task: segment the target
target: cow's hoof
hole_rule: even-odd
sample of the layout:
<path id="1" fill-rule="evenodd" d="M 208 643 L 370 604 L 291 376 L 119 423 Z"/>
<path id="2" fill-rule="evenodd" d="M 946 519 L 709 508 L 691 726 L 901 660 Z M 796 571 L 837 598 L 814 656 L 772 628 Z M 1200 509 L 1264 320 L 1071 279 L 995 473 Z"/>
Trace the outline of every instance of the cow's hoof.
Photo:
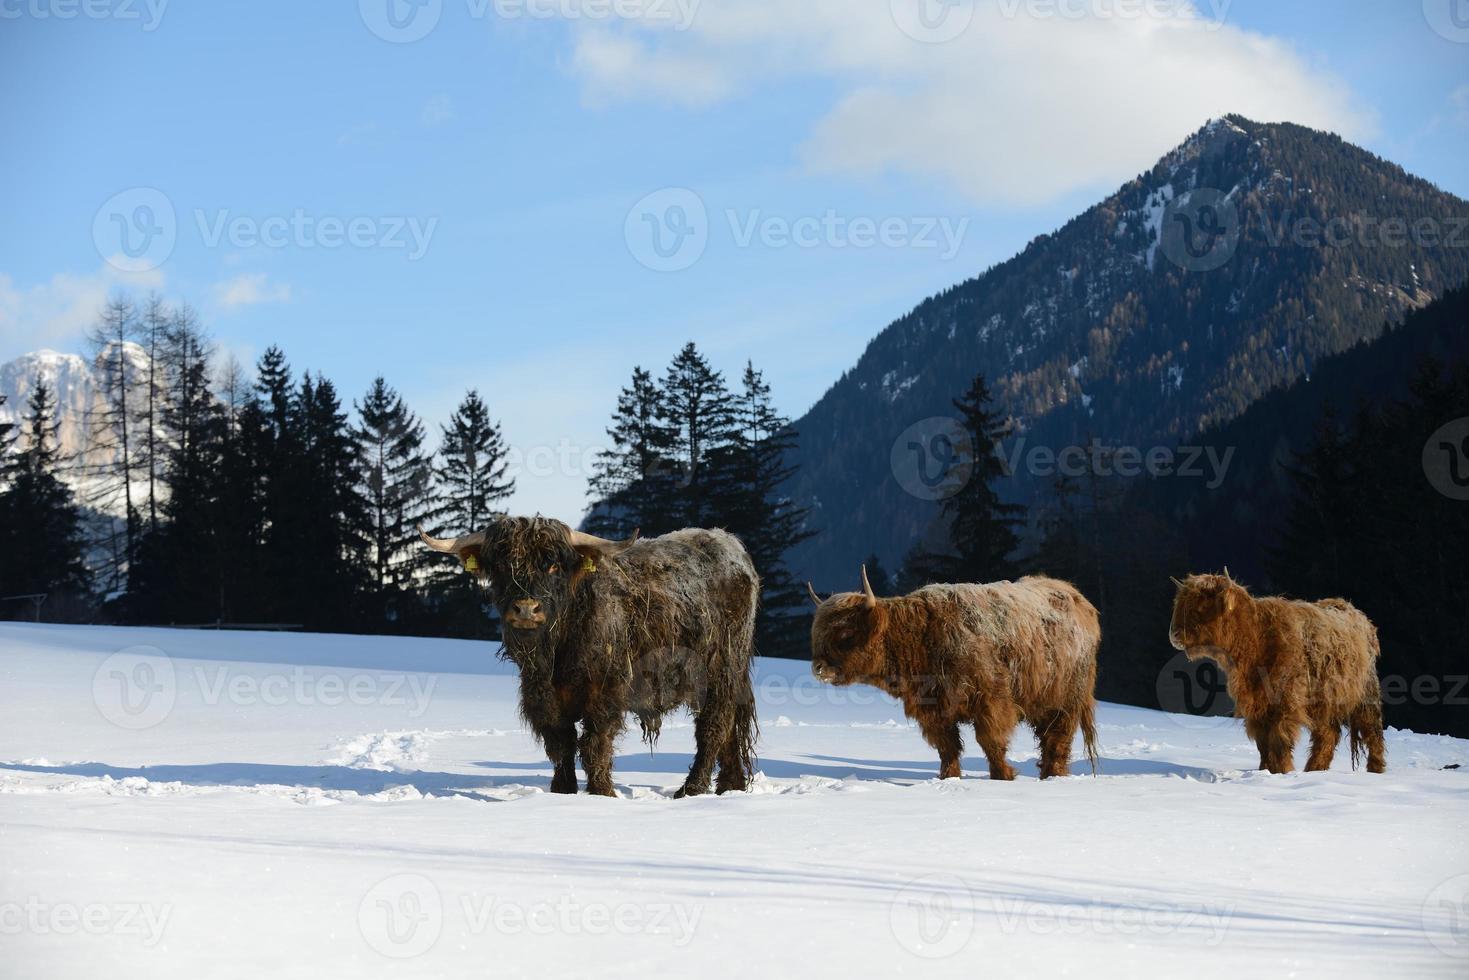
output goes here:
<path id="1" fill-rule="evenodd" d="M 593 795 L 616 798 L 617 794 L 611 786 L 599 787 L 588 786 L 587 791 L 588 795 Z"/>
<path id="2" fill-rule="evenodd" d="M 706 788 L 691 787 L 686 784 L 676 791 L 673 795 L 673 799 L 680 799 L 694 796 L 703 795 L 708 792 Z"/>

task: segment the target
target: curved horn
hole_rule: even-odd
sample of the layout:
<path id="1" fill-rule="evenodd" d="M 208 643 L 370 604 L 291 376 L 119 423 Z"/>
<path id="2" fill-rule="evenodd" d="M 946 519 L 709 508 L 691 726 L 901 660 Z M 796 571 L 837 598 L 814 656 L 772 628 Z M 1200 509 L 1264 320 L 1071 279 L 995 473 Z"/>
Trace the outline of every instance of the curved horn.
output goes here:
<path id="1" fill-rule="evenodd" d="M 807 584 L 808 592 L 814 605 L 818 607 L 823 603 L 819 596 L 815 591 L 811 583 L 808 580 Z"/>
<path id="2" fill-rule="evenodd" d="M 635 529 L 629 537 L 621 541 L 614 541 L 575 530 L 569 531 L 569 542 L 572 547 L 579 550 L 583 549 L 594 550 L 604 557 L 613 557 L 626 550 L 639 540 L 640 529 Z"/>
<path id="3" fill-rule="evenodd" d="M 449 554 L 456 554 L 468 548 L 483 546 L 485 539 L 485 535 L 483 531 L 448 539 L 436 538 L 427 534 L 420 524 L 417 529 L 421 538 L 428 547 L 437 552 Z"/>
<path id="4" fill-rule="evenodd" d="M 1168 576 L 1172 582 L 1176 587 L 1182 589 L 1185 584 L 1182 580 L 1172 576 Z"/>
<path id="5" fill-rule="evenodd" d="M 871 608 L 877 606 L 877 598 L 870 584 L 864 563 L 861 568 L 861 574 L 866 607 Z"/>

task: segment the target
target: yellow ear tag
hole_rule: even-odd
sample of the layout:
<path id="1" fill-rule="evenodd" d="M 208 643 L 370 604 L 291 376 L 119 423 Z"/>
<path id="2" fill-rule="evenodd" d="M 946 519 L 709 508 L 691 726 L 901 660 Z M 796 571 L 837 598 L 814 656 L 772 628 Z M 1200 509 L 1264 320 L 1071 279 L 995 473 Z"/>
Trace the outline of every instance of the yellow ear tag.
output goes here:
<path id="1" fill-rule="evenodd" d="M 590 573 L 596 571 L 596 565 L 594 559 L 590 556 L 584 556 L 580 567 L 583 572 Z"/>
<path id="2" fill-rule="evenodd" d="M 476 555 L 470 554 L 463 558 L 462 562 L 464 570 L 471 573 L 475 573 L 479 572 L 480 568 Z"/>

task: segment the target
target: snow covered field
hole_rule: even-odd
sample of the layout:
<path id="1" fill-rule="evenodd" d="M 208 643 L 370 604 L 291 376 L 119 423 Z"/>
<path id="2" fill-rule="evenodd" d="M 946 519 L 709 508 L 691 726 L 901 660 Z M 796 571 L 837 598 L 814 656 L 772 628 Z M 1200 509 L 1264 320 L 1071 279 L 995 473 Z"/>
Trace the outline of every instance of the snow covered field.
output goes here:
<path id="1" fill-rule="evenodd" d="M 376 638 L 5 625 L 0 631 L 0 977 L 270 977 L 647 975 L 651 969 L 693 976 L 1469 976 L 1469 767 L 1469 741 L 1391 731 L 1387 776 L 1351 772 L 1344 747 L 1331 773 L 1263 775 L 1238 725 L 1105 704 L 1101 713 L 1102 775 L 1038 782 L 1028 730 L 1011 747 L 1023 775 L 1015 783 L 989 783 L 980 754 L 967 755 L 963 781 L 936 781 L 937 758 L 895 705 L 868 689 L 826 689 L 799 662 L 760 662 L 761 775 L 752 793 L 674 801 L 693 743 L 688 719 L 670 719 L 655 755 L 628 734 L 616 759 L 620 800 L 547 794 L 550 768 L 514 712 L 515 675 L 482 643 Z"/>

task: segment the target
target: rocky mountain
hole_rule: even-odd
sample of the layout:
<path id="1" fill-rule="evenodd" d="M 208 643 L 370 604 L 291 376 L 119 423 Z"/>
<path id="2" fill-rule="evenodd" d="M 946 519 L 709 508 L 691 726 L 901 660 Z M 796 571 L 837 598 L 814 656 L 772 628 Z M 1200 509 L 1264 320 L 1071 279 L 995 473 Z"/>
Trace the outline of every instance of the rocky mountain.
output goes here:
<path id="1" fill-rule="evenodd" d="M 78 489 L 80 500 L 106 510 L 109 502 L 91 492 L 98 474 L 107 471 L 118 457 L 115 442 L 102 428 L 101 420 L 105 415 L 102 358 L 112 358 L 115 348 L 107 348 L 93 361 L 76 354 L 66 354 L 46 349 L 32 352 L 0 365 L 0 394 L 6 397 L 0 408 L 0 421 L 10 421 L 22 428 L 28 402 L 38 381 L 46 381 L 56 400 L 62 478 Z M 148 354 L 137 344 L 127 343 L 123 349 L 128 371 L 135 378 L 147 377 Z M 17 450 L 26 447 L 24 436 L 17 442 Z"/>
<path id="2" fill-rule="evenodd" d="M 935 540 L 955 413 L 950 402 L 982 371 L 1003 408 L 1013 415 L 1024 451 L 1082 446 L 1172 447 L 1202 428 L 1232 419 L 1268 392 L 1309 374 L 1316 362 L 1365 340 L 1469 276 L 1469 204 L 1330 133 L 1232 116 L 1211 121 L 1150 169 L 1054 233 L 1038 237 L 1019 255 L 926 301 L 878 334 L 858 361 L 796 425 L 800 438 L 793 495 L 812 508 L 812 526 L 826 530 L 791 552 L 791 567 L 823 588 L 852 587 L 858 564 L 872 549 L 893 568 L 917 540 Z M 1020 467 L 1004 492 L 1016 500 L 1036 500 L 1053 480 L 1022 453 Z"/>

